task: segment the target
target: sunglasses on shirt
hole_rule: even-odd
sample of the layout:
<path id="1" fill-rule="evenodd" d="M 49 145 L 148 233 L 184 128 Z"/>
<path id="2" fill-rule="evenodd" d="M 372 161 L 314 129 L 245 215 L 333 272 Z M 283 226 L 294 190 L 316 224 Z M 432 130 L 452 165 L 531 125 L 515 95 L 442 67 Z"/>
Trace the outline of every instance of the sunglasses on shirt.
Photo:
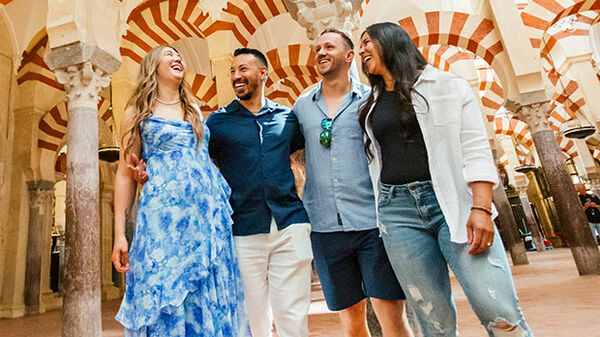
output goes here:
<path id="1" fill-rule="evenodd" d="M 332 119 L 330 118 L 325 118 L 321 120 L 321 128 L 324 130 L 320 133 L 319 137 L 320 143 L 323 147 L 329 148 L 331 144 L 331 137 Z"/>

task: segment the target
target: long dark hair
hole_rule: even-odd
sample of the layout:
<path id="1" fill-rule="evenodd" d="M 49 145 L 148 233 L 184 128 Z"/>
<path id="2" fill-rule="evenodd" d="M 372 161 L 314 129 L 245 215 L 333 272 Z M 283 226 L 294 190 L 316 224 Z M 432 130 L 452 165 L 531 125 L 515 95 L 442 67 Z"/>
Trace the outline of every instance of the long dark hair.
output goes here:
<path id="1" fill-rule="evenodd" d="M 401 114 L 400 120 L 403 126 L 401 132 L 405 139 L 412 139 L 419 127 L 412 105 L 411 93 L 416 92 L 414 85 L 420 74 L 427 64 L 425 59 L 404 29 L 397 24 L 387 22 L 370 25 L 361 35 L 368 34 L 386 68 L 391 74 L 394 79 L 394 88 L 395 98 L 400 107 L 408 106 L 409 109 L 400 108 Z M 359 111 L 359 120 L 362 130 L 366 131 L 366 117 L 375 102 L 375 93 L 380 95 L 386 90 L 386 85 L 382 76 L 368 73 L 367 67 L 363 63 L 362 71 L 368 77 L 372 90 L 369 96 Z M 371 140 L 367 137 L 365 144 L 365 151 L 370 161 L 373 156 L 370 150 Z"/>

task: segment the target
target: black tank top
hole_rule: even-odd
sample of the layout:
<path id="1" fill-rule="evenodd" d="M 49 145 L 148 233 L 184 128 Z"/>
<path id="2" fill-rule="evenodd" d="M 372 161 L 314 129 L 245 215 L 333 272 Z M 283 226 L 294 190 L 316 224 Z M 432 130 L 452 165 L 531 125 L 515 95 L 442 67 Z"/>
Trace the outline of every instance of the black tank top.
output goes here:
<path id="1" fill-rule="evenodd" d="M 382 163 L 381 178 L 382 183 L 394 185 L 400 185 L 416 181 L 426 181 L 431 179 L 428 164 L 427 151 L 421 130 L 418 127 L 416 131 L 408 140 L 403 134 L 402 129 L 404 126 L 400 118 L 401 114 L 405 113 L 415 114 L 413 107 L 409 105 L 399 104 L 395 98 L 394 92 L 390 91 L 385 91 L 381 95 L 373 110 L 371 119 L 374 135 L 380 146 Z"/>

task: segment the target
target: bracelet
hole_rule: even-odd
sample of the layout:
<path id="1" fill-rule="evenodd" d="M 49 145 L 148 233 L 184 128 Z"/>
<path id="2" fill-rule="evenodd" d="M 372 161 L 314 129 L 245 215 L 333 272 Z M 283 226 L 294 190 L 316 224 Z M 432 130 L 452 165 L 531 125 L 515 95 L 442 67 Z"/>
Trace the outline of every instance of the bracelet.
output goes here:
<path id="1" fill-rule="evenodd" d="M 491 216 L 493 215 L 493 213 L 491 209 L 484 206 L 474 205 L 471 207 L 471 211 L 475 210 L 479 210 L 484 212 Z"/>

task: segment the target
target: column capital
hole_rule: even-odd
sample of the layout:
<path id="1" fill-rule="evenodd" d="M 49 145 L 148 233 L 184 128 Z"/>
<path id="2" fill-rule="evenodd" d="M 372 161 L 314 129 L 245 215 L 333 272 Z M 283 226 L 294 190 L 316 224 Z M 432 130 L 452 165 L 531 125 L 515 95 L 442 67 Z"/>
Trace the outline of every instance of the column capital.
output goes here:
<path id="1" fill-rule="evenodd" d="M 354 31 L 358 29 L 358 19 L 357 14 L 358 8 L 354 8 L 352 1 L 348 0 L 301 0 L 289 1 L 285 1 L 295 3 L 296 11 L 291 11 L 292 16 L 302 27 L 306 28 L 308 38 L 314 42 L 322 31 L 327 28 L 335 28 L 345 32 L 351 36 L 353 36 Z"/>
<path id="2" fill-rule="evenodd" d="M 70 109 L 80 106 L 84 106 L 97 108 L 98 98 L 99 91 L 104 87 L 108 86 L 110 82 L 110 75 L 119 68 L 121 61 L 97 46 L 80 42 L 54 48 L 44 57 L 45 62 L 55 73 L 58 82 L 65 85 Z"/>
<path id="3" fill-rule="evenodd" d="M 96 68 L 100 68 L 106 73 L 111 74 L 120 68 L 121 61 L 110 54 L 106 51 L 94 45 L 81 42 L 71 44 L 51 49 L 49 53 L 45 55 L 44 60 L 51 70 L 56 70 L 60 68 L 67 68 L 70 66 L 89 62 Z"/>
<path id="4" fill-rule="evenodd" d="M 515 104 L 516 109 L 514 109 L 515 113 L 518 118 L 526 123 L 529 127 L 532 134 L 539 131 L 551 130 L 551 128 L 547 117 L 547 113 L 552 109 L 548 101 L 545 102 L 536 103 L 525 105 Z"/>
<path id="5" fill-rule="evenodd" d="M 100 68 L 93 65 L 90 61 L 68 66 L 64 68 L 55 69 L 56 78 L 60 83 L 65 85 L 70 109 L 80 106 L 87 106 L 97 108 L 100 90 L 104 87 L 108 86 L 110 82 L 109 74 Z"/>

